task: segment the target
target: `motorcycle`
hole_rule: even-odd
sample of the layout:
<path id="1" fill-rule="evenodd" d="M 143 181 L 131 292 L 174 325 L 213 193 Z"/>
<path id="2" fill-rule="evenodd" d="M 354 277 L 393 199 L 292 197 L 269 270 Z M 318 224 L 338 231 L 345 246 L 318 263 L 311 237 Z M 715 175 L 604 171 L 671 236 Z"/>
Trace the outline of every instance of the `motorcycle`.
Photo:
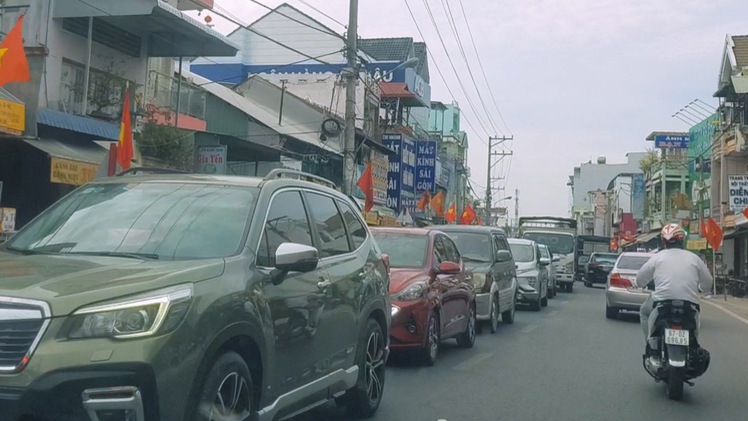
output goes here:
<path id="1" fill-rule="evenodd" d="M 679 300 L 656 301 L 654 310 L 650 318 L 650 337 L 647 343 L 643 361 L 644 368 L 654 379 L 657 383 L 665 381 L 667 388 L 667 396 L 673 400 L 681 400 L 683 396 L 684 384 L 694 385 L 692 380 L 704 374 L 708 368 L 710 360 L 709 352 L 700 346 L 697 342 L 699 305 L 690 302 Z"/>

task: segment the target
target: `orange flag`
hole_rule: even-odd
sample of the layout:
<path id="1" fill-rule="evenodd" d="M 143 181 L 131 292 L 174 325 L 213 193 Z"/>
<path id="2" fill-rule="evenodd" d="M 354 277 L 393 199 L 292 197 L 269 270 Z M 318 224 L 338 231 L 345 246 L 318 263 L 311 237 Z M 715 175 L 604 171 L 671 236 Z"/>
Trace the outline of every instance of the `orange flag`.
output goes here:
<path id="1" fill-rule="evenodd" d="M 435 212 L 438 217 L 444 217 L 444 195 L 443 191 L 439 191 L 431 200 L 431 205 Z"/>
<path id="2" fill-rule="evenodd" d="M 723 233 L 721 228 L 711 216 L 707 222 L 707 239 L 710 244 L 715 252 L 719 250 L 723 240 Z"/>
<path id="3" fill-rule="evenodd" d="M 456 203 L 453 202 L 449 209 L 448 210 L 445 216 L 445 220 L 448 222 L 456 222 L 457 216 L 456 207 Z"/>
<path id="4" fill-rule="evenodd" d="M 131 121 L 130 108 L 129 92 L 125 89 L 125 96 L 123 110 L 122 114 L 121 131 L 119 136 L 119 140 L 117 152 L 117 161 L 122 170 L 126 170 L 130 168 L 132 159 L 134 155 L 133 148 L 133 138 Z"/>
<path id="5" fill-rule="evenodd" d="M 424 210 L 429 204 L 431 201 L 430 191 L 424 191 L 424 192 L 421 197 L 416 206 L 416 208 L 420 210 Z"/>
<path id="6" fill-rule="evenodd" d="M 473 209 L 472 206 L 468 204 L 465 208 L 461 216 L 461 218 L 460 223 L 464 225 L 470 225 L 475 220 L 477 215 Z"/>
<path id="7" fill-rule="evenodd" d="M 10 31 L 0 45 L 0 87 L 12 82 L 27 82 L 31 80 L 30 71 L 23 43 L 22 31 L 25 14 L 20 16 L 13 28 Z"/>
<path id="8" fill-rule="evenodd" d="M 364 212 L 369 212 L 372 208 L 374 204 L 374 190 L 373 175 L 372 164 L 368 163 L 363 173 L 359 179 L 357 185 L 362 191 L 365 195 L 365 203 Z"/>

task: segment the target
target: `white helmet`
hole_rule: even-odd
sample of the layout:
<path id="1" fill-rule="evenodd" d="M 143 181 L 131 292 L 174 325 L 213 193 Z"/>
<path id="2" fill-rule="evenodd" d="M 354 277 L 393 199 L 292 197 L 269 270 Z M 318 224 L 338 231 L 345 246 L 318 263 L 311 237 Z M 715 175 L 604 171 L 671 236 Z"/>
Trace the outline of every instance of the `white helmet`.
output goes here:
<path id="1" fill-rule="evenodd" d="M 670 243 L 684 240 L 686 236 L 686 232 L 680 225 L 675 223 L 671 223 L 664 226 L 661 231 L 661 237 L 663 242 Z"/>

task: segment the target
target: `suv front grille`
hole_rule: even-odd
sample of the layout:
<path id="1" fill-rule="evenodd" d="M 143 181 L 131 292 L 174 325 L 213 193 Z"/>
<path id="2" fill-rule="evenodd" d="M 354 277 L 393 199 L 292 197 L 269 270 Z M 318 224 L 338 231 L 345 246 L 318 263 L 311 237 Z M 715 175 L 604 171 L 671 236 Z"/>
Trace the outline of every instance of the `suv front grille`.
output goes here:
<path id="1" fill-rule="evenodd" d="M 21 371 L 26 365 L 49 321 L 50 313 L 46 303 L 10 298 L 0 297 L 0 373 Z"/>

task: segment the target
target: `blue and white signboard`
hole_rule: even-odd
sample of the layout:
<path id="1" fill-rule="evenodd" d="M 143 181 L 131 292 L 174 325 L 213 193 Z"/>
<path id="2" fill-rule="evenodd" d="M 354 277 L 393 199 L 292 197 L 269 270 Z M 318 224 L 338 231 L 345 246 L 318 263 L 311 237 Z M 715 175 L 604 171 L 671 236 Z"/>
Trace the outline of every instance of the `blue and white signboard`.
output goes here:
<path id="1" fill-rule="evenodd" d="M 644 219 L 644 212 L 646 197 L 646 189 L 644 175 L 643 173 L 637 173 L 632 176 L 632 215 L 635 220 L 639 221 Z"/>
<path id="2" fill-rule="evenodd" d="M 435 190 L 436 164 L 437 158 L 437 142 L 433 140 L 418 140 L 416 143 L 417 148 L 416 159 L 416 180 L 415 193 L 420 196 L 424 191 L 428 191 L 433 194 Z"/>
<path id="3" fill-rule="evenodd" d="M 688 135 L 655 135 L 655 148 L 678 149 L 688 149 L 690 139 Z"/>
<path id="4" fill-rule="evenodd" d="M 415 185 L 416 145 L 414 140 L 402 134 L 384 134 L 382 137 L 382 144 L 396 153 L 389 156 L 389 166 L 387 176 L 388 180 L 387 199 L 387 207 L 399 212 L 401 211 L 402 207 L 408 207 L 411 212 L 415 206 Z"/>

